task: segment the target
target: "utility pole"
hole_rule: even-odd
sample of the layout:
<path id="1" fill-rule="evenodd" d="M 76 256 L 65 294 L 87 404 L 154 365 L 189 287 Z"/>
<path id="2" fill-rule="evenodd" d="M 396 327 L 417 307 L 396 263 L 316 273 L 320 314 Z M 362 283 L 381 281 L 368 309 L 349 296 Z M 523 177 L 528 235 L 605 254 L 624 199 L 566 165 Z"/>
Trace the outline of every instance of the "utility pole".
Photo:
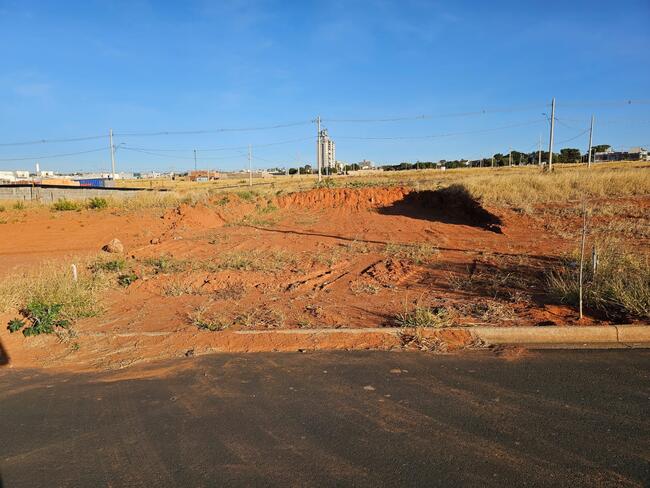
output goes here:
<path id="1" fill-rule="evenodd" d="M 512 165 L 512 160 L 511 156 L 512 150 L 510 146 L 509 148 L 509 167 L 513 166 Z"/>
<path id="2" fill-rule="evenodd" d="M 553 168 L 552 166 L 553 152 L 554 128 L 555 120 L 555 96 L 552 100 L 551 117 L 550 133 L 549 144 L 549 155 L 548 168 L 549 172 L 552 172 Z"/>
<path id="3" fill-rule="evenodd" d="M 318 178 L 318 182 L 321 182 L 322 178 L 322 173 L 321 168 L 322 164 L 321 157 L 321 120 L 320 116 L 317 116 L 317 158 Z"/>
<path id="4" fill-rule="evenodd" d="M 193 150 L 194 156 L 194 170 L 197 171 L 197 150 L 195 149 Z"/>
<path id="5" fill-rule="evenodd" d="M 494 168 L 494 157 L 492 154 L 491 161 L 491 167 Z"/>
<path id="6" fill-rule="evenodd" d="M 592 151 L 593 131 L 594 121 L 594 117 L 592 114 L 591 120 L 589 140 L 588 157 L 588 166 L 590 169 L 592 162 Z"/>
<path id="7" fill-rule="evenodd" d="M 113 142 L 113 130 L 109 128 L 109 139 L 111 155 L 112 177 L 113 180 L 115 180 L 115 148 Z"/>
<path id="8" fill-rule="evenodd" d="M 542 163 L 542 152 L 541 148 L 542 144 L 542 139 L 541 132 L 539 136 L 538 151 L 538 163 L 541 169 Z"/>
<path id="9" fill-rule="evenodd" d="M 248 152 L 249 172 L 249 187 L 252 187 L 252 148 L 250 144 L 249 143 Z"/>

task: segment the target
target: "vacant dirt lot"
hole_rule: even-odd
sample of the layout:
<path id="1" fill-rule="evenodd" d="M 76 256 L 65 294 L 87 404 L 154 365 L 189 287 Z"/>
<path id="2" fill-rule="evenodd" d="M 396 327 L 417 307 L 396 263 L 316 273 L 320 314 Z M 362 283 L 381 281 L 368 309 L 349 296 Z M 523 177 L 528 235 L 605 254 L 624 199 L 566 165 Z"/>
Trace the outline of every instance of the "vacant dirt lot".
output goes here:
<path id="1" fill-rule="evenodd" d="M 4 211 L 5 223 L 0 226 L 0 276 L 5 280 L 58 265 L 66 274 L 75 263 L 81 278 L 98 277 L 92 312 L 74 322 L 72 333 L 24 338 L 21 333 L 8 334 L 3 324 L 0 338 L 15 365 L 74 365 L 82 367 L 120 367 L 147 359 L 198 353 L 209 348 L 216 334 L 226 337 L 235 330 L 469 325 L 591 325 L 616 320 L 588 309 L 586 318 L 578 323 L 576 311 L 548 293 L 545 274 L 562 263 L 562 257 L 576 248 L 581 224 L 580 208 L 574 202 L 532 206 L 530 210 L 479 203 L 462 185 L 422 190 L 404 187 L 332 188 L 295 193 L 258 195 L 247 192 L 220 194 L 167 208 L 120 209 L 112 208 L 59 212 L 46 207 Z M 648 249 L 647 218 L 650 196 L 632 196 L 599 200 L 595 207 L 619 209 L 593 215 L 594 226 L 623 228 L 640 249 Z M 114 237 L 124 243 L 124 254 L 109 254 L 99 250 Z M 10 305 L 0 317 L 4 325 L 19 312 Z"/>

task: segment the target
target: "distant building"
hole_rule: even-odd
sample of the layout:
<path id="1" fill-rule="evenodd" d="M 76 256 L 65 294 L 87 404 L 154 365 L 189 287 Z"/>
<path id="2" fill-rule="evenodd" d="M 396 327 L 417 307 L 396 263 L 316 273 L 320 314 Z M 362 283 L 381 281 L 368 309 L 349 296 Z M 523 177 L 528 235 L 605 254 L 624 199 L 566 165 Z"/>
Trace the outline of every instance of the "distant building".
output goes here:
<path id="1" fill-rule="evenodd" d="M 188 174 L 190 181 L 205 182 L 219 179 L 219 175 L 216 171 L 204 170 L 196 170 L 194 171 L 190 171 Z"/>
<path id="2" fill-rule="evenodd" d="M 334 141 L 330 138 L 326 129 L 321 130 L 320 137 L 320 145 L 318 149 L 323 170 L 327 169 L 329 172 L 336 171 L 336 164 L 335 145 Z"/>
<path id="3" fill-rule="evenodd" d="M 363 170 L 369 170 L 374 169 L 374 164 L 372 161 L 364 159 L 358 163 L 357 163 L 360 169 Z"/>
<path id="4" fill-rule="evenodd" d="M 594 155 L 594 161 L 600 162 L 609 161 L 650 161 L 650 154 L 647 149 L 640 147 L 633 147 L 626 151 L 615 151 L 610 148 L 603 152 L 596 152 Z"/>

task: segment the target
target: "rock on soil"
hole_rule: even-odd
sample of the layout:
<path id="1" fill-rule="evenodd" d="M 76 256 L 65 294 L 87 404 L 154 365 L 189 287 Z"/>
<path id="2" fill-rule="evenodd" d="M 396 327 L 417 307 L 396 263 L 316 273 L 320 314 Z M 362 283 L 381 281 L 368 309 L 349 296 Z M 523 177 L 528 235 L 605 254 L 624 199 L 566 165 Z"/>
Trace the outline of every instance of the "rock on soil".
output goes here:
<path id="1" fill-rule="evenodd" d="M 123 253 L 124 251 L 124 247 L 120 240 L 116 238 L 113 238 L 109 243 L 102 247 L 102 250 L 106 252 L 113 253 Z"/>

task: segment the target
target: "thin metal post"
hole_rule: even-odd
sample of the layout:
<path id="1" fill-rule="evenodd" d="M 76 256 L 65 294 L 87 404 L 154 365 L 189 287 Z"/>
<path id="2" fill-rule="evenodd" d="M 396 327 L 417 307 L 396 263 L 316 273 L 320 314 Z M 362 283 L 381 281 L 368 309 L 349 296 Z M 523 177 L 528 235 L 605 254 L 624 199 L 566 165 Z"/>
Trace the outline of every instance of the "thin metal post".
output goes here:
<path id="1" fill-rule="evenodd" d="M 512 150 L 510 146 L 509 151 L 509 167 L 513 166 L 512 165 L 512 160 L 511 156 Z"/>
<path id="2" fill-rule="evenodd" d="M 588 167 L 591 167 L 592 161 L 592 149 L 593 133 L 594 121 L 594 117 L 592 114 L 591 121 L 589 137 L 588 159 Z"/>
<path id="3" fill-rule="evenodd" d="M 582 319 L 583 317 L 583 278 L 584 260 L 585 246 L 587 227 L 587 212 L 586 208 L 583 203 L 583 225 L 581 241 L 580 263 L 579 274 L 579 318 Z"/>
<path id="4" fill-rule="evenodd" d="M 252 147 L 249 143 L 248 152 L 249 172 L 249 185 L 251 188 L 253 184 L 252 181 Z"/>
<path id="5" fill-rule="evenodd" d="M 541 168 L 542 165 L 542 152 L 541 148 L 542 144 L 542 139 L 541 132 L 539 136 L 538 153 L 538 163 Z"/>
<path id="6" fill-rule="evenodd" d="M 318 182 L 322 182 L 322 168 L 321 170 L 322 165 L 321 144 L 321 120 L 320 116 L 317 116 L 317 154 L 318 181 Z"/>
<path id="7" fill-rule="evenodd" d="M 553 170 L 552 164 L 553 154 L 554 129 L 555 119 L 555 98 L 552 99 L 551 120 L 550 130 L 549 145 L 549 159 L 548 166 L 549 172 Z"/>
<path id="8" fill-rule="evenodd" d="M 113 130 L 109 128 L 109 138 L 111 155 L 112 177 L 113 180 L 115 180 L 115 148 L 113 142 Z"/>
<path id="9" fill-rule="evenodd" d="M 193 150 L 194 156 L 194 170 L 197 171 L 197 150 L 195 149 Z"/>

